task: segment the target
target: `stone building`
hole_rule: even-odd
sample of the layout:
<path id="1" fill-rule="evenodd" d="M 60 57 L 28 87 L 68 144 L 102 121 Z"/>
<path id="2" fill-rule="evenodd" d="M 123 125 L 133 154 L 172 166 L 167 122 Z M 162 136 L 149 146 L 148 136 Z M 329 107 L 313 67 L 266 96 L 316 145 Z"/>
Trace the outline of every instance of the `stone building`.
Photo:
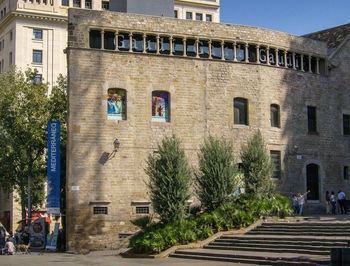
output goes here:
<path id="1" fill-rule="evenodd" d="M 54 85 L 60 73 L 66 75 L 67 71 L 66 55 L 64 54 L 64 50 L 67 46 L 67 38 L 68 8 L 77 8 L 95 10 L 109 10 L 109 0 L 4 0 L 0 0 L 0 71 L 7 71 L 12 64 L 23 70 L 27 68 L 35 69 L 39 72 L 36 77 L 36 82 L 44 81 Z M 16 200 L 16 194 L 9 193 L 0 190 L 0 219 L 7 225 L 8 223 L 8 229 L 13 231 L 17 228 L 17 223 L 21 218 L 21 211 Z M 178 10 L 187 10 L 183 12 L 195 12 L 199 13 L 198 6 L 203 15 L 203 20 L 207 19 L 205 14 L 212 15 L 213 20 L 219 21 L 219 1 L 213 5 L 214 1 L 192 0 L 182 0 L 175 3 L 173 9 Z M 182 7 L 185 3 L 186 8 Z"/>
<path id="2" fill-rule="evenodd" d="M 205 138 L 210 135 L 232 139 L 237 154 L 251 136 L 260 128 L 275 166 L 274 177 L 278 192 L 286 196 L 309 189 L 308 212 L 323 212 L 325 191 L 343 189 L 350 194 L 348 170 L 350 163 L 350 124 L 349 43 L 348 39 L 329 57 L 325 42 L 255 27 L 117 13 L 81 10 L 70 10 L 68 46 L 69 100 L 67 163 L 67 237 L 69 250 L 115 248 L 118 244 L 118 239 L 135 230 L 130 220 L 152 212 L 146 188 L 145 160 L 148 154 L 156 151 L 157 145 L 164 136 L 175 134 L 180 137 L 191 164 L 195 166 L 197 162 L 197 153 Z M 329 72 L 328 62 L 335 66 Z"/>

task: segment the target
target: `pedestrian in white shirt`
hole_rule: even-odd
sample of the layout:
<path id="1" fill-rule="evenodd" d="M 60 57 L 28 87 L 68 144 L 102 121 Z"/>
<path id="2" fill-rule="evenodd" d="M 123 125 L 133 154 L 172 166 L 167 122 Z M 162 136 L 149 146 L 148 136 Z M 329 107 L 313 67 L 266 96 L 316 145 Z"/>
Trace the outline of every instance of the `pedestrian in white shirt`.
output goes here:
<path id="1" fill-rule="evenodd" d="M 303 211 L 306 200 L 306 198 L 307 194 L 311 191 L 309 190 L 302 195 L 300 194 L 302 193 L 298 193 L 298 197 L 297 200 L 298 198 L 299 210 L 299 214 L 300 216 L 304 216 L 304 215 Z"/>
<path id="2" fill-rule="evenodd" d="M 341 190 L 343 189 L 340 189 L 338 195 L 338 199 L 340 207 L 340 210 L 341 214 L 346 214 L 345 206 L 346 194 Z"/>

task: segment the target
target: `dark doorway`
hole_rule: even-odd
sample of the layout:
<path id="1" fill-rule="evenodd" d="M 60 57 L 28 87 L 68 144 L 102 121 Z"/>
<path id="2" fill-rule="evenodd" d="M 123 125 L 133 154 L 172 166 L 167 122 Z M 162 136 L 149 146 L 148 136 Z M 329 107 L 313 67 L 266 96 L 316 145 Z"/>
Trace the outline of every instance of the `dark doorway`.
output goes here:
<path id="1" fill-rule="evenodd" d="M 319 166 L 315 164 L 308 164 L 306 170 L 307 174 L 307 190 L 310 190 L 310 193 L 308 195 L 308 200 L 319 200 Z"/>

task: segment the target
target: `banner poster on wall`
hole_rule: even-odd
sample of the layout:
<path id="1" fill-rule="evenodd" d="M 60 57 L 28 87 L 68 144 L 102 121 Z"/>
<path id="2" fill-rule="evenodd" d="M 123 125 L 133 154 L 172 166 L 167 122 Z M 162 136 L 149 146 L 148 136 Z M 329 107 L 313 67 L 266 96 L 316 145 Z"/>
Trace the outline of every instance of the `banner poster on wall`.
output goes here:
<path id="1" fill-rule="evenodd" d="M 59 230 L 59 223 L 55 223 L 55 228 L 53 233 L 51 234 L 47 234 L 46 239 L 46 249 L 51 250 L 56 250 L 57 246 L 57 242 Z"/>
<path id="2" fill-rule="evenodd" d="M 47 176 L 48 180 L 47 185 L 47 214 L 60 215 L 60 121 L 48 121 L 48 147 L 47 170 Z"/>

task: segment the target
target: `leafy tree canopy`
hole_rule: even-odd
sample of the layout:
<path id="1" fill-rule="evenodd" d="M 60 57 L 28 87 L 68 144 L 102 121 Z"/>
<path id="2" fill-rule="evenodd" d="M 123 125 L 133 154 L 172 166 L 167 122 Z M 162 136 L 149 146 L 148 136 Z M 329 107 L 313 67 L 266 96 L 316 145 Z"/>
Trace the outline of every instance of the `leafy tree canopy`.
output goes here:
<path id="1" fill-rule="evenodd" d="M 22 210 L 22 218 L 27 199 L 28 181 L 30 175 L 32 182 L 32 191 L 31 196 L 33 206 L 39 206 L 44 199 L 43 186 L 46 175 L 46 155 L 45 153 L 47 145 L 47 124 L 49 120 L 66 121 L 66 79 L 60 76 L 50 95 L 48 95 L 48 84 L 40 82 L 35 82 L 36 71 L 27 70 L 24 72 L 13 68 L 7 72 L 0 73 L 0 184 L 3 189 L 10 192 L 15 190 L 19 193 Z M 64 124 L 62 137 L 65 138 L 65 126 Z"/>

